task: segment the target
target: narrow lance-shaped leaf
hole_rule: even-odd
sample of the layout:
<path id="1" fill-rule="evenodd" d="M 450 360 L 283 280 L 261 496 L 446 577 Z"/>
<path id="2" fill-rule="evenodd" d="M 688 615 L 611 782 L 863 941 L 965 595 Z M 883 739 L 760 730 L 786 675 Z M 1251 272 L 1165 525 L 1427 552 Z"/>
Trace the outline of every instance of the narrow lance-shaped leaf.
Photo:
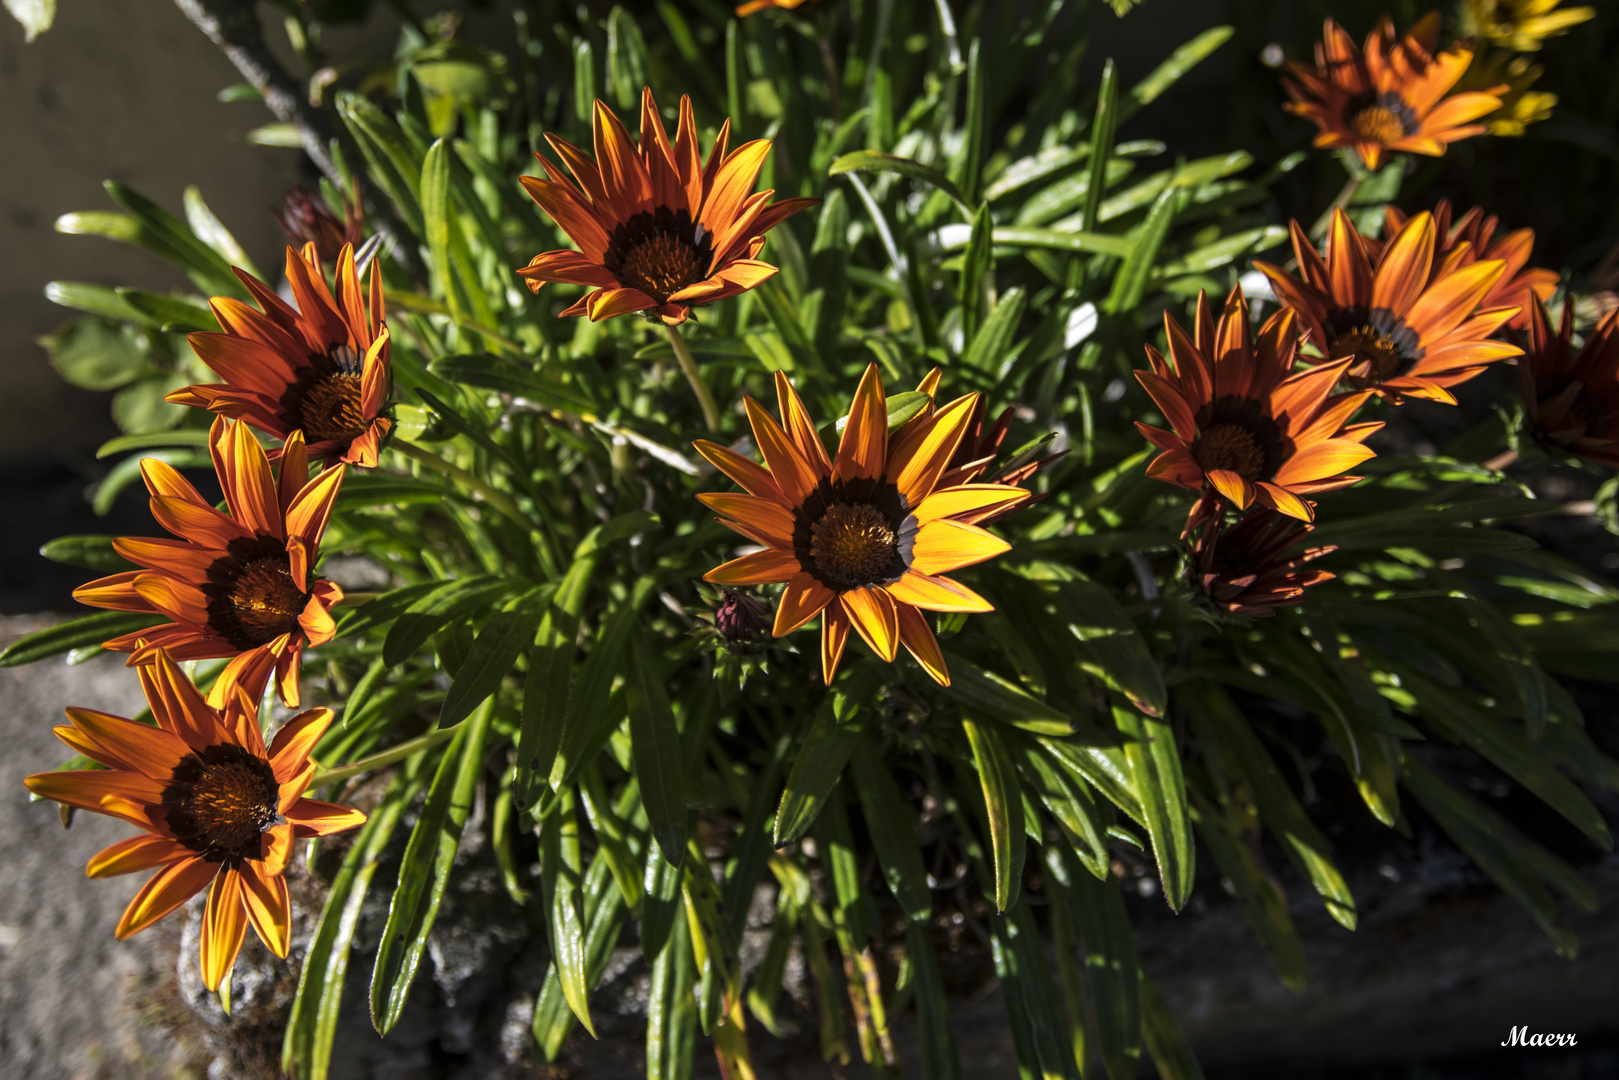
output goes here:
<path id="1" fill-rule="evenodd" d="M 839 777 L 858 739 L 854 731 L 839 724 L 834 708 L 834 695 L 829 692 L 816 714 L 809 731 L 797 749 L 776 816 L 773 845 L 779 849 L 797 841 L 815 821 Z"/>
<path id="2" fill-rule="evenodd" d="M 493 701 L 487 701 L 462 724 L 445 751 L 404 854 L 399 877 L 377 952 L 370 993 L 372 1021 L 379 1033 L 386 1034 L 400 1019 L 428 936 L 431 932 L 458 848 L 461 830 L 469 813 L 493 711 Z"/>
<path id="3" fill-rule="evenodd" d="M 1128 1080 L 1136 1076 L 1140 1049 L 1141 1012 L 1140 1007 L 1139 966 L 1121 891 L 1117 881 L 1099 882 L 1088 874 L 1072 874 L 1071 881 L 1074 920 L 1083 941 L 1090 995 L 1095 1008 L 1103 1060 L 1110 1080 Z"/>
<path id="4" fill-rule="evenodd" d="M 1088 580 L 1068 580 L 1056 585 L 1059 608 L 1075 638 L 1082 642 L 1089 659 L 1088 667 L 1131 700 L 1137 708 L 1154 716 L 1162 716 L 1167 705 L 1167 693 L 1160 670 L 1140 632 L 1111 593 L 1101 585 Z"/>
<path id="5" fill-rule="evenodd" d="M 572 1012 L 595 1037 L 595 1031 L 589 1010 L 582 903 L 582 869 L 577 822 L 572 789 L 564 788 L 558 792 L 540 823 L 540 869 L 547 910 L 553 961 L 559 976 L 562 992 Z"/>
<path id="6" fill-rule="evenodd" d="M 1125 755 L 1130 766 L 1135 789 L 1140 799 L 1167 903 L 1178 912 L 1190 897 L 1194 878 L 1195 854 L 1180 758 L 1170 725 L 1160 718 L 1144 716 L 1131 708 L 1115 706 L 1114 720 L 1125 740 Z"/>
<path id="7" fill-rule="evenodd" d="M 869 833 L 886 881 L 909 919 L 924 920 L 930 917 L 932 909 L 925 865 L 915 833 L 915 818 L 902 796 L 891 772 L 882 762 L 880 753 L 874 745 L 865 744 L 851 758 L 852 769 Z"/>
<path id="8" fill-rule="evenodd" d="M 678 865 L 686 853 L 686 803 L 680 735 L 677 722 L 661 680 L 650 643 L 638 629 L 630 632 L 625 673 L 633 765 L 653 837 L 667 860 Z"/>
<path id="9" fill-rule="evenodd" d="M 1117 122 L 1117 80 L 1114 62 L 1109 57 L 1105 62 L 1098 92 L 1096 111 L 1093 118 L 1087 191 L 1079 222 L 1079 231 L 1088 232 L 1094 230 L 1101 198 L 1106 184 L 1106 171 L 1113 144 L 1115 126 Z"/>
<path id="10" fill-rule="evenodd" d="M 972 343 L 976 338 L 985 302 L 986 279 L 993 267 L 992 235 L 994 230 L 988 202 L 979 206 L 975 215 L 967 247 L 962 259 L 962 267 L 959 281 L 958 300 L 960 304 L 964 343 Z"/>
<path id="11" fill-rule="evenodd" d="M 442 707 L 440 723 L 445 726 L 457 723 L 497 690 L 523 650 L 530 646 L 541 618 L 539 605 L 524 605 L 515 610 L 497 612 L 479 633 L 455 677 Z"/>
<path id="12" fill-rule="evenodd" d="M 982 790 L 989 828 L 994 868 L 994 898 L 998 911 L 1005 912 L 1016 902 L 1020 886 L 1026 849 L 1022 793 L 1012 759 L 998 733 L 993 727 L 964 718 L 962 722 L 971 746 Z"/>
<path id="13" fill-rule="evenodd" d="M 1142 1011 L 1142 1033 L 1145 1044 L 1162 1080 L 1204 1080 L 1204 1074 L 1194 1052 L 1174 1018 L 1156 985 L 1143 973 L 1140 980 L 1140 992 Z"/>
<path id="14" fill-rule="evenodd" d="M 1269 956 L 1279 978 L 1290 990 L 1301 991 L 1307 980 L 1307 966 L 1302 944 L 1292 921 L 1284 891 L 1232 827 L 1225 814 L 1194 789 L 1192 795 L 1192 819 L 1198 835 L 1212 854 L 1222 874 L 1231 884 L 1248 920 Z"/>

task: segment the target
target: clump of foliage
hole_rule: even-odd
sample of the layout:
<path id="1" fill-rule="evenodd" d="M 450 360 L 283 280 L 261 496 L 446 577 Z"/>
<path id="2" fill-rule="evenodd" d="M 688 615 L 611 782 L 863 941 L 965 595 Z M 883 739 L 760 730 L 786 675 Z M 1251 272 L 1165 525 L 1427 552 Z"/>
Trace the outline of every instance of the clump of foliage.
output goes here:
<path id="1" fill-rule="evenodd" d="M 1619 764 L 1598 751 L 1562 678 L 1615 679 L 1619 590 L 1512 526 L 1562 510 L 1502 471 L 1521 459 L 1608 475 L 1603 443 L 1565 425 L 1616 416 L 1613 363 L 1569 367 L 1574 335 L 1608 341 L 1554 273 L 1524 280 L 1520 297 L 1483 298 L 1510 275 L 1400 195 L 1420 146 L 1394 107 L 1312 89 L 1337 115 L 1329 148 L 1259 161 L 1241 149 L 1184 161 L 1132 121 L 1230 39 L 1220 27 L 1178 45 L 1141 81 L 1081 79 L 1086 7 L 821 2 L 733 17 L 712 3 L 616 9 L 598 23 L 555 4 L 517 12 L 515 58 L 457 41 L 454 18 L 414 27 L 387 69 L 320 82 L 338 121 L 316 141 L 328 174 L 283 215 L 329 271 L 347 239 L 378 276 L 392 373 L 376 460 L 348 462 L 319 550 L 370 560 L 389 584 L 338 603 L 328 640 L 307 639 L 301 687 L 339 716 L 314 749 L 313 792 L 340 803 L 353 780 L 385 770 L 393 778 L 335 876 L 286 1030 L 285 1063 L 324 1078 L 344 979 L 370 978 L 373 1022 L 384 1035 L 399 1019 L 478 788 L 508 891 L 543 890 L 554 961 L 532 1019 L 538 1052 L 556 1057 L 621 937 L 634 925 L 649 969 L 647 1074 L 688 1076 L 700 1029 L 730 1076 L 751 1076 L 748 1028 L 781 1029 L 783 967 L 797 946 L 818 989 L 822 1052 L 894 1074 L 893 1016 L 915 1008 L 926 1076 L 960 1075 L 938 955 L 968 924 L 986 937 L 1022 1068 L 1030 1076 L 1131 1075 L 1144 1048 L 1165 1076 L 1198 1076 L 1196 1061 L 1134 952 L 1118 869 L 1122 858 L 1150 860 L 1169 908 L 1188 904 L 1201 859 L 1218 867 L 1287 986 L 1307 979 L 1301 943 L 1260 839 L 1283 854 L 1337 923 L 1355 928 L 1357 900 L 1293 783 L 1293 761 L 1325 753 L 1381 826 L 1405 830 L 1417 805 L 1571 957 L 1578 947 L 1557 910 L 1597 899 L 1571 867 L 1424 761 L 1424 741 L 1467 745 L 1605 849 L 1612 836 L 1584 789 L 1619 787 Z M 860 623 L 828 663 L 811 634 L 772 636 L 780 578 L 702 579 L 753 548 L 714 520 L 735 489 L 697 439 L 783 474 L 743 397 L 771 402 L 785 381 L 822 428 L 785 421 L 799 452 L 833 457 L 867 418 L 901 444 L 963 393 L 983 398 L 951 464 L 1035 496 L 979 527 L 1001 553 L 957 575 L 980 604 L 925 617 L 935 654 Z M 729 117 L 731 145 L 769 139 L 758 188 L 817 203 L 773 224 L 755 258 L 778 270 L 709 306 L 598 318 L 563 312 L 601 283 L 524 288 L 516 270 L 574 244 L 517 181 L 552 179 L 529 154 L 559 159 L 545 132 L 603 156 L 603 113 L 673 124 L 686 94 L 705 149 Z M 69 214 L 59 228 L 139 245 L 184 269 L 196 296 L 53 282 L 50 296 L 86 314 L 52 339 L 55 364 L 77 384 L 118 390 L 119 455 L 94 496 L 104 510 L 150 458 L 180 469 L 209 469 L 210 415 L 163 397 L 215 379 L 186 341 L 232 329 L 220 313 L 256 298 L 234 266 L 267 282 L 192 188 L 182 218 L 112 183 L 119 210 Z M 1528 408 L 1494 412 L 1434 454 L 1391 453 L 1374 433 L 1412 397 L 1465 402 L 1481 370 L 1524 352 Z M 1301 290 L 1314 261 L 1333 269 L 1317 292 L 1353 309 L 1342 280 L 1386 266 L 1411 291 L 1395 314 L 1426 354 L 1371 312 L 1341 326 Z M 10 647 L 0 662 L 17 664 L 139 635 L 153 615 L 125 610 L 65 623 Z M 1296 169 L 1328 162 L 1341 145 L 1343 192 L 1290 227 L 1274 189 Z M 374 971 L 346 971 L 356 909 L 368 890 L 393 891 Z M 776 907 L 764 963 L 745 980 L 737 945 L 753 895 L 770 883 Z M 44 554 L 108 574 L 135 570 L 107 537 L 63 537 Z M 1478 286 L 1462 330 L 1422 307 L 1422 289 L 1467 292 L 1440 265 Z M 372 876 L 409 806 L 420 805 L 397 882 Z M 258 133 L 259 142 L 311 145 L 302 111 Z M 1365 46 L 1439 51 L 1436 23 Z M 1468 82 L 1468 123 L 1511 101 Z M 1282 471 L 1274 463 L 1315 445 L 1333 466 Z M 849 412 L 863 377 L 887 387 L 883 406 Z M 318 26 L 299 8 L 299 48 L 318 61 Z M 1240 442 L 1261 409 L 1275 445 Z M 1542 303 L 1569 313 L 1561 353 Z M 225 666 L 218 656 L 196 666 L 200 686 Z M 1439 363 L 1450 344 L 1472 362 Z"/>

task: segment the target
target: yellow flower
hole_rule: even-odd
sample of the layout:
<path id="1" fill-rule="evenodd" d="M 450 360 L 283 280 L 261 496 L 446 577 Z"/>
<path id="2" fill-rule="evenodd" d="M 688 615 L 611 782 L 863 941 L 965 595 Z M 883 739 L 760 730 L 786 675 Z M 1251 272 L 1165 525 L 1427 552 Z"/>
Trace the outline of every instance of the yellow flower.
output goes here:
<path id="1" fill-rule="evenodd" d="M 1459 85 L 1460 90 L 1475 90 L 1504 85 L 1508 88 L 1499 94 L 1501 106 L 1480 119 L 1492 135 L 1515 137 L 1522 136 L 1529 125 L 1548 119 L 1558 100 L 1557 94 L 1530 89 L 1543 73 L 1543 68 L 1523 56 L 1516 56 L 1503 51 L 1495 51 L 1477 58 Z"/>
<path id="2" fill-rule="evenodd" d="M 1557 10 L 1561 0 L 1464 0 L 1461 11 L 1463 34 L 1518 52 L 1537 52 L 1545 39 L 1566 33 L 1569 29 L 1594 17 L 1595 9 L 1588 6 Z"/>

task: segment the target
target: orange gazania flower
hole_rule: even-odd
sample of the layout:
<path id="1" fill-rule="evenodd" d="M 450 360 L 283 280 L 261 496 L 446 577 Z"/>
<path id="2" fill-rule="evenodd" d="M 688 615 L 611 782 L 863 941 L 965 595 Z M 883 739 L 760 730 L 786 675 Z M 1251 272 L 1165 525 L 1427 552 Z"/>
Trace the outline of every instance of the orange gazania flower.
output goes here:
<path id="1" fill-rule="evenodd" d="M 1565 303 L 1560 331 L 1554 332 L 1544 306 L 1537 297 L 1532 300 L 1525 360 L 1520 363 L 1527 418 L 1537 434 L 1565 451 L 1619 470 L 1619 309 L 1608 313 L 1576 352 L 1572 346 L 1574 303 Z"/>
<path id="2" fill-rule="evenodd" d="M 1522 329 L 1528 325 L 1530 296 L 1546 301 L 1555 293 L 1559 278 L 1555 271 L 1527 266 L 1533 250 L 1534 234 L 1533 229 L 1521 228 L 1496 238 L 1498 219 L 1494 214 L 1486 217 L 1482 208 L 1476 207 L 1452 223 L 1452 208 L 1448 199 L 1441 199 L 1433 212 L 1437 242 L 1433 275 L 1435 279 L 1457 268 L 1482 260 L 1499 260 L 1504 264 L 1502 274 L 1478 306 L 1484 309 L 1511 307 L 1520 309 L 1508 324 L 1515 329 Z M 1395 236 L 1410 218 L 1391 204 L 1385 207 L 1384 236 Z M 1382 248 L 1380 243 L 1363 238 L 1370 257 L 1375 258 Z"/>
<path id="3" fill-rule="evenodd" d="M 209 303 L 224 332 L 194 332 L 187 337 L 197 356 L 226 382 L 186 387 L 166 395 L 168 401 L 205 408 L 223 416 L 244 421 L 274 438 L 286 441 L 294 431 L 301 431 L 308 456 L 374 468 L 383 440 L 393 423 L 385 414 L 390 381 L 389 344 L 381 280 L 376 260 L 371 263 L 369 310 L 359 284 L 352 245 L 343 245 L 335 267 L 338 295 L 335 299 L 324 280 L 314 243 L 308 243 L 300 254 L 289 246 L 286 253 L 286 276 L 300 310 L 291 309 L 270 287 L 238 269 L 236 274 L 264 310 L 227 297 L 214 297 Z"/>
<path id="4" fill-rule="evenodd" d="M 331 709 L 314 709 L 291 718 L 265 747 L 254 698 L 239 685 L 229 687 L 222 707 L 211 706 L 161 648 L 139 672 L 156 727 L 88 709 L 67 708 L 70 724 L 54 728 L 61 740 L 107 769 L 34 774 L 24 784 L 38 796 L 127 821 L 146 831 L 109 846 L 88 860 L 86 876 L 97 879 L 157 868 L 126 909 L 114 932 L 120 941 L 148 927 L 206 888 L 209 894 L 202 925 L 200 959 L 205 985 L 215 991 L 234 963 L 250 922 L 263 943 L 280 958 L 288 954 L 291 909 L 283 873 L 295 839 L 326 835 L 352 828 L 366 820 L 360 810 L 301 797 L 317 771 L 308 754 L 334 718 Z"/>
<path id="5" fill-rule="evenodd" d="M 1469 261 L 1453 256 L 1447 266 L 1437 257 L 1437 231 L 1433 216 L 1425 211 L 1410 219 L 1390 241 L 1372 251 L 1342 210 L 1335 210 L 1325 258 L 1318 253 L 1296 221 L 1290 224 L 1300 278 L 1257 259 L 1253 264 L 1267 275 L 1280 302 L 1296 312 L 1311 344 L 1328 362 L 1353 361 L 1344 376 L 1352 387 L 1371 390 L 1391 400 L 1414 397 L 1456 404 L 1448 388 L 1474 378 L 1488 363 L 1521 354 L 1517 346 L 1487 339 L 1518 312 L 1512 307 L 1484 309 L 1480 306 L 1501 279 L 1506 265 L 1500 259 Z"/>
<path id="6" fill-rule="evenodd" d="M 1245 298 L 1239 285 L 1229 296 L 1217 327 L 1204 294 L 1199 295 L 1195 335 L 1190 338 L 1166 310 L 1164 320 L 1170 355 L 1168 362 L 1151 344 L 1146 347 L 1152 370 L 1134 373 L 1170 422 L 1171 432 L 1137 422 L 1138 429 L 1163 452 L 1148 465 L 1148 475 L 1195 491 L 1210 487 L 1241 511 L 1257 503 L 1306 522 L 1313 519 L 1313 505 L 1304 496 L 1348 486 L 1361 478 L 1340 474 L 1375 455 L 1362 443 L 1381 423 L 1344 426 L 1369 393 L 1331 393 L 1350 362 L 1341 360 L 1291 375 L 1298 349 L 1297 320 L 1286 308 L 1272 316 L 1254 339 Z"/>
<path id="7" fill-rule="evenodd" d="M 594 113 L 595 161 L 554 134 L 545 137 L 572 173 L 577 186 L 545 157 L 537 155 L 547 178 L 524 176 L 519 179 L 533 199 L 581 249 L 540 253 L 520 274 L 536 294 L 544 282 L 572 283 L 595 288 L 560 314 L 587 315 L 594 321 L 629 312 L 653 311 L 671 326 L 685 321 L 693 304 L 710 302 L 751 289 L 777 272 L 777 267 L 757 259 L 769 229 L 819 200 L 795 198 L 769 203 L 774 191 L 751 192 L 771 145 L 768 140 L 754 140 L 727 154 L 730 120 L 723 125 L 705 165 L 700 159 L 690 97 L 682 96 L 675 142 L 671 145 L 649 88 L 642 98 L 641 135 L 638 148 L 612 111 L 598 99 Z"/>
<path id="8" fill-rule="evenodd" d="M 813 4 L 817 0 L 749 0 L 735 7 L 735 14 L 739 17 L 745 17 L 766 9 L 786 10 L 791 11 L 807 4 Z"/>
<path id="9" fill-rule="evenodd" d="M 274 669 L 281 698 L 288 706 L 298 705 L 298 670 L 304 647 L 329 642 L 336 627 L 330 611 L 344 596 L 339 585 L 313 575 L 322 535 L 343 478 L 344 465 L 328 468 L 310 480 L 301 435 L 293 431 L 284 447 L 278 477 L 246 425 L 219 418 L 210 432 L 211 453 L 230 514 L 219 513 L 177 470 L 152 457 L 140 463 L 155 520 L 181 539 L 115 539 L 115 550 L 142 569 L 107 576 L 75 589 L 74 598 L 90 606 L 155 614 L 171 620 L 102 643 L 105 649 L 136 653 L 131 663 L 142 663 L 159 646 L 179 660 L 234 657 L 227 675 L 258 694 Z"/>
<path id="10" fill-rule="evenodd" d="M 1363 52 L 1343 28 L 1330 18 L 1324 23 L 1323 40 L 1315 46 L 1316 65 L 1289 63 L 1291 77 L 1282 79 L 1292 100 L 1285 108 L 1316 123 L 1320 130 L 1313 143 L 1320 148 L 1351 146 L 1368 169 L 1378 169 L 1386 152 L 1397 151 L 1441 157 L 1449 143 L 1486 132 L 1486 126 L 1472 122 L 1500 107 L 1505 85 L 1475 92 L 1449 93 L 1468 68 L 1473 53 L 1464 47 L 1434 54 L 1439 26 L 1437 17 L 1423 20 L 1397 41 L 1393 21 L 1385 16 L 1368 35 Z"/>
<path id="11" fill-rule="evenodd" d="M 1029 492 L 1003 484 L 966 483 L 944 488 L 939 482 L 960 442 L 977 395 L 968 395 L 889 432 L 881 381 L 876 364 L 869 366 L 854 397 L 835 459 L 829 457 L 801 400 L 781 372 L 776 375 L 781 426 L 751 397 L 745 403 L 765 468 L 707 440 L 693 443 L 701 454 L 745 489 L 748 494 L 706 493 L 697 498 L 721 515 L 720 522 L 763 547 L 708 572 L 704 580 L 724 585 L 785 583 L 772 630 L 780 638 L 822 614 L 821 652 L 824 678 L 830 685 L 852 625 L 876 654 L 891 662 L 902 643 L 940 685 L 950 684 L 943 656 L 922 611 L 981 612 L 993 609 L 981 596 L 945 575 L 1009 551 L 1009 544 L 972 522 L 1027 500 Z"/>
<path id="12" fill-rule="evenodd" d="M 1274 616 L 1276 608 L 1301 603 L 1306 589 L 1336 577 L 1328 571 L 1303 569 L 1308 563 L 1336 550 L 1336 545 L 1325 545 L 1294 551 L 1315 527 L 1265 508 L 1254 508 L 1228 527 L 1218 513 L 1202 527 L 1191 550 L 1191 574 L 1216 608 L 1251 617 Z"/>

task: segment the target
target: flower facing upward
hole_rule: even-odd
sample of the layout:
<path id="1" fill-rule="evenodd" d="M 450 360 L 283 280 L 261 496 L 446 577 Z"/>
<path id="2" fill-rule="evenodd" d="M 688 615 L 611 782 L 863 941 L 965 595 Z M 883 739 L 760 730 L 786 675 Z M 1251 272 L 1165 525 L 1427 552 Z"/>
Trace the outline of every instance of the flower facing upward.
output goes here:
<path id="1" fill-rule="evenodd" d="M 1443 156 L 1447 144 L 1484 132 L 1484 125 L 1471 122 L 1499 107 L 1501 87 L 1479 92 L 1449 93 L 1470 65 L 1472 52 L 1464 48 L 1435 54 L 1438 19 L 1425 20 L 1398 40 L 1391 19 L 1383 18 L 1366 38 L 1364 52 L 1332 18 L 1325 21 L 1322 42 L 1316 45 L 1314 66 L 1296 62 L 1288 64 L 1291 77 L 1282 81 L 1292 99 L 1286 109 L 1315 123 L 1320 130 L 1313 143 L 1319 147 L 1352 147 L 1369 170 L 1378 168 L 1387 152 L 1400 151 L 1431 156 Z"/>
<path id="2" fill-rule="evenodd" d="M 1545 39 L 1564 34 L 1571 28 L 1593 18 L 1596 9 L 1586 6 L 1558 10 L 1562 0 L 1463 0 L 1461 11 L 1463 32 L 1504 48 L 1520 52 L 1539 51 Z"/>
<path id="3" fill-rule="evenodd" d="M 1298 352 L 1296 317 L 1285 309 L 1270 317 L 1255 340 L 1241 286 L 1231 292 L 1217 327 L 1204 294 L 1199 296 L 1195 334 L 1190 338 L 1166 310 L 1164 320 L 1170 355 L 1168 361 L 1151 344 L 1146 347 L 1152 370 L 1134 373 L 1168 420 L 1171 432 L 1137 423 L 1138 430 L 1163 452 L 1148 465 L 1148 475 L 1194 491 L 1211 487 L 1240 510 L 1257 503 L 1306 522 L 1313 519 L 1313 508 L 1304 496 L 1347 486 L 1361 478 L 1340 474 L 1375 455 L 1362 443 L 1381 423 L 1344 426 L 1369 393 L 1332 394 L 1350 361 L 1342 360 L 1290 375 Z"/>
<path id="4" fill-rule="evenodd" d="M 879 657 L 891 662 L 902 643 L 939 684 L 950 684 L 943 656 L 922 611 L 981 612 L 993 609 L 981 596 L 945 575 L 1007 552 L 1010 545 L 971 521 L 1027 500 L 1029 492 L 1002 484 L 966 483 L 944 488 L 939 482 L 964 433 L 977 395 L 968 395 L 889 432 L 881 380 L 875 364 L 869 366 L 855 395 L 835 458 L 829 457 L 801 400 L 781 372 L 776 375 L 781 426 L 752 398 L 745 400 L 753 432 L 766 462 L 764 467 L 708 441 L 695 442 L 696 449 L 748 493 L 707 493 L 697 496 L 727 526 L 763 547 L 708 572 L 704 580 L 723 585 L 786 583 L 774 619 L 773 635 L 780 638 L 821 614 L 823 675 L 830 685 L 852 626 Z"/>
<path id="5" fill-rule="evenodd" d="M 520 274 L 536 294 L 545 281 L 591 286 L 595 289 L 560 314 L 587 315 L 594 321 L 629 312 L 652 311 L 670 325 L 685 321 L 693 304 L 710 302 L 748 290 L 775 274 L 778 268 L 757 259 L 769 229 L 819 200 L 796 198 L 769 203 L 774 191 L 751 192 L 772 144 L 757 139 L 728 154 L 729 119 L 722 127 L 705 165 L 700 159 L 690 98 L 682 96 L 676 139 L 671 145 L 649 88 L 643 94 L 639 147 L 605 104 L 597 100 L 594 109 L 595 161 L 557 136 L 546 134 L 547 140 L 572 173 L 575 184 L 545 157 L 537 155 L 547 177 L 520 177 L 527 192 L 580 248 L 541 253 Z"/>
<path id="6" fill-rule="evenodd" d="M 1307 588 L 1336 577 L 1328 571 L 1303 569 L 1308 563 L 1337 549 L 1330 544 L 1293 552 L 1297 545 L 1315 528 L 1264 508 L 1256 508 L 1245 514 L 1235 523 L 1226 527 L 1218 514 L 1202 527 L 1191 550 L 1191 574 L 1214 606 L 1233 613 L 1253 617 L 1274 616 L 1275 608 L 1300 603 Z"/>
<path id="7" fill-rule="evenodd" d="M 1537 299 L 1532 302 L 1525 359 L 1521 364 L 1524 403 L 1529 421 L 1540 436 L 1570 453 L 1619 470 L 1619 309 L 1608 313 L 1576 352 L 1572 346 L 1574 303 L 1565 303 L 1560 331 L 1554 332 L 1543 304 Z"/>
<path id="8" fill-rule="evenodd" d="M 187 338 L 199 358 L 226 382 L 188 387 L 167 394 L 167 401 L 204 408 L 226 417 L 241 420 L 275 438 L 286 441 L 294 431 L 301 431 L 308 456 L 374 468 L 383 440 L 393 423 L 384 413 L 390 383 L 389 348 L 381 280 L 376 262 L 371 265 L 369 311 L 360 287 L 351 245 L 343 245 L 336 264 L 337 298 L 326 286 L 312 242 L 300 252 L 287 248 L 285 273 L 300 310 L 294 311 L 265 284 L 239 270 L 235 272 L 264 310 L 221 296 L 209 301 L 223 332 L 192 332 Z"/>
<path id="9" fill-rule="evenodd" d="M 1426 212 L 1414 216 L 1384 245 L 1368 245 L 1341 210 L 1335 210 L 1326 256 L 1319 254 L 1296 222 L 1290 223 L 1300 276 L 1294 277 L 1273 264 L 1257 260 L 1253 264 L 1267 275 L 1280 302 L 1296 312 L 1311 344 L 1330 364 L 1351 360 L 1344 377 L 1353 388 L 1371 390 L 1391 400 L 1414 397 L 1456 404 L 1448 388 L 1473 378 L 1490 362 L 1520 355 L 1519 347 L 1488 339 L 1517 313 L 1516 307 L 1481 308 L 1503 276 L 1506 264 L 1500 259 L 1468 260 L 1459 247 L 1446 258 L 1438 256 L 1438 234 L 1433 215 Z"/>
<path id="10" fill-rule="evenodd" d="M 242 422 L 231 424 L 220 418 L 209 433 L 212 456 L 230 514 L 219 513 L 174 468 L 152 457 L 140 462 L 155 519 L 180 539 L 117 538 L 114 549 L 142 569 L 115 574 L 83 585 L 73 593 L 82 604 L 123 611 L 148 612 L 171 620 L 102 643 L 109 650 L 135 653 L 131 663 L 144 663 L 159 646 L 179 660 L 232 657 L 229 675 L 257 695 L 274 669 L 281 698 L 289 706 L 298 704 L 298 670 L 304 647 L 329 642 L 336 627 L 329 610 L 344 596 L 338 585 L 314 575 L 320 540 L 343 478 L 344 466 L 329 467 L 311 480 L 300 434 L 293 432 L 284 447 L 278 476 L 273 473 L 265 452 Z"/>
<path id="11" fill-rule="evenodd" d="M 237 958 L 249 922 L 265 945 L 280 958 L 288 954 L 291 912 L 284 872 L 295 839 L 326 835 L 352 828 L 366 819 L 359 810 L 302 797 L 317 769 L 308 754 L 334 718 L 331 709 L 312 709 L 288 720 L 267 748 L 261 736 L 255 700 L 241 686 L 227 684 L 219 708 L 209 704 L 161 648 L 139 673 L 156 727 L 88 709 L 68 708 L 70 724 L 54 728 L 59 739 L 107 769 L 42 773 L 25 778 L 27 788 L 40 797 L 125 820 L 145 831 L 100 851 L 87 862 L 87 877 L 100 878 L 157 869 L 128 905 L 115 931 L 120 941 L 150 926 L 205 888 L 209 892 L 202 927 L 200 958 L 205 985 L 215 991 Z"/>

